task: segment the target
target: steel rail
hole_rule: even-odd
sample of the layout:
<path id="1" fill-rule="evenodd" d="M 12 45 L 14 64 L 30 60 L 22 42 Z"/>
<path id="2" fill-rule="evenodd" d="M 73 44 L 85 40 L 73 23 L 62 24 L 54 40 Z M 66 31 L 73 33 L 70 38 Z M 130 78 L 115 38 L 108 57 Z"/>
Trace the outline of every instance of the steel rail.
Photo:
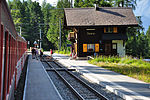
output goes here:
<path id="1" fill-rule="evenodd" d="M 57 70 L 55 70 L 55 67 L 54 69 L 50 63 L 49 63 L 43 58 L 45 61 L 43 62 L 46 62 L 49 66 L 49 67 L 53 68 L 55 72 L 63 81 L 69 88 L 77 97 L 79 100 L 85 100 L 72 86 L 62 77 L 63 76 L 59 74 Z"/>
<path id="2" fill-rule="evenodd" d="M 90 86 L 82 80 L 67 70 L 64 71 L 66 72 L 71 76 L 74 78 L 84 86 L 89 90 L 94 93 L 97 97 L 101 98 L 101 100 L 110 100 L 96 90 Z M 55 71 L 63 80 L 67 85 L 71 88 L 73 88 L 73 90 L 77 92 L 76 96 L 77 94 L 81 95 L 67 82 L 55 69 Z M 57 66 L 61 67 L 62 68 L 63 68 L 62 65 L 61 65 L 58 63 L 54 61 L 53 61 L 56 65 Z M 51 68 L 55 68 L 51 66 L 53 66 L 53 65 L 49 63 L 46 61 L 45 61 Z M 81 97 L 84 99 L 82 96 Z M 68 85 L 68 84 L 69 84 L 70 85 Z M 81 100 L 82 100 L 82 99 L 81 98 Z"/>
<path id="3" fill-rule="evenodd" d="M 65 69 L 66 72 L 70 74 L 70 75 L 76 79 L 82 84 L 87 87 L 90 91 L 96 93 L 94 94 L 100 98 L 105 98 L 102 100 L 110 100 L 96 90 L 90 86 L 82 80 L 70 72 L 66 70 Z M 54 60 L 55 64 L 56 64 L 62 68 L 61 64 L 60 66 L 59 63 L 56 63 Z"/>

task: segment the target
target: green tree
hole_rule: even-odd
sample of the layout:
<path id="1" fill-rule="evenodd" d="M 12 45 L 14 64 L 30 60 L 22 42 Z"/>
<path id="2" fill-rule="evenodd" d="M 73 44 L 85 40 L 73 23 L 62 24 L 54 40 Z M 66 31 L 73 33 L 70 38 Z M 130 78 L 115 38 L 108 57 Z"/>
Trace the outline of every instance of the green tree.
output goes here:
<path id="1" fill-rule="evenodd" d="M 139 23 L 139 27 L 132 27 L 128 28 L 128 32 L 127 33 L 128 39 L 126 43 L 126 53 L 129 55 L 131 55 L 135 57 L 140 57 L 138 58 L 143 57 L 148 57 L 148 49 L 149 51 L 148 45 L 148 41 L 147 37 L 144 33 L 143 31 L 144 29 L 142 25 L 141 17 L 137 17 L 137 19 Z"/>
<path id="2" fill-rule="evenodd" d="M 132 7 L 134 10 L 136 5 L 137 0 L 114 0 L 114 5 L 118 7 Z"/>
<path id="3" fill-rule="evenodd" d="M 76 8 L 80 7 L 83 7 L 84 3 L 84 1 L 82 0 L 75 0 L 74 3 L 74 7 L 78 7 Z"/>
<path id="4" fill-rule="evenodd" d="M 146 33 L 146 34 L 148 41 L 148 51 L 149 49 L 148 54 L 149 55 L 148 58 L 150 58 L 150 25 Z"/>
<path id="5" fill-rule="evenodd" d="M 68 32 L 63 30 L 62 31 L 63 27 L 63 25 L 64 21 L 63 23 L 64 19 L 63 21 L 64 17 L 64 12 L 63 8 L 67 8 L 71 7 L 69 0 L 62 0 L 58 1 L 56 8 L 52 7 L 54 8 L 50 10 L 51 15 L 50 20 L 50 24 L 49 22 L 50 27 L 48 31 L 47 36 L 48 40 L 54 45 L 52 47 L 56 49 L 58 49 L 59 45 L 59 37 L 60 39 L 59 34 L 59 29 L 60 25 L 59 20 L 61 19 L 61 34 L 62 38 L 61 36 L 62 44 L 62 48 L 66 48 L 67 36 Z"/>
<path id="6" fill-rule="evenodd" d="M 52 48 L 51 42 L 48 41 L 47 34 L 49 28 L 49 24 L 51 15 L 50 9 L 52 9 L 52 7 L 48 2 L 47 4 L 45 0 L 44 0 L 42 4 L 42 11 L 44 18 L 43 19 L 44 21 L 42 31 L 43 29 L 42 38 L 42 46 L 45 50 L 49 50 L 50 48 L 51 46 Z"/>
<path id="7" fill-rule="evenodd" d="M 30 25 L 29 25 L 31 29 L 30 28 L 30 33 L 27 34 L 30 34 L 30 43 L 31 45 L 29 46 L 33 46 L 33 42 L 39 40 L 40 38 L 40 34 L 39 36 L 40 30 L 40 28 L 43 28 L 39 26 L 41 25 L 39 24 L 44 22 L 43 19 L 43 14 L 41 10 L 41 7 L 38 2 L 34 1 L 36 2 L 31 2 L 30 0 L 26 1 L 28 2 L 28 6 L 30 15 L 30 23 L 29 21 Z"/>
<path id="8" fill-rule="evenodd" d="M 150 25 L 146 33 L 146 34 L 149 40 L 150 43 Z"/>

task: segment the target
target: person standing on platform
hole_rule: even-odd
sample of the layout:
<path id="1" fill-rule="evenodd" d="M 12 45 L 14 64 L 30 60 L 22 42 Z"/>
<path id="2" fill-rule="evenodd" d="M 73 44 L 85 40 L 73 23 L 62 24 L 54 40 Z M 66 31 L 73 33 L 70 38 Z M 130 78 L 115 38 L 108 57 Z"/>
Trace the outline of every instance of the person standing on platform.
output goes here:
<path id="1" fill-rule="evenodd" d="M 43 53 L 41 49 L 40 52 L 40 61 L 42 59 Z"/>
<path id="2" fill-rule="evenodd" d="M 51 48 L 50 51 L 50 56 L 52 57 L 53 52 Z"/>
<path id="3" fill-rule="evenodd" d="M 36 50 L 35 48 L 35 53 L 37 61 L 38 59 L 39 53 L 37 48 Z"/>
<path id="4" fill-rule="evenodd" d="M 33 47 L 32 52 L 32 59 L 36 58 L 35 57 L 35 49 Z"/>

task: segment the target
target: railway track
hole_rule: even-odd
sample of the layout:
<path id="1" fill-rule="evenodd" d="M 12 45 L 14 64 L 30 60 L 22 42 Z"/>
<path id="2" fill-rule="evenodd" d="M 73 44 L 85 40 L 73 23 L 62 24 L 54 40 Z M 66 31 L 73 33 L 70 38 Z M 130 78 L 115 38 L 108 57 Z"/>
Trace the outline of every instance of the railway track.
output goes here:
<path id="1" fill-rule="evenodd" d="M 51 60 L 46 60 L 43 56 L 43 60 L 47 65 L 46 70 L 47 72 L 52 71 L 60 78 L 67 87 L 77 98 L 77 99 L 82 100 L 108 100 L 108 98 L 107 98 L 98 92 L 93 88 L 91 87 L 79 78 L 69 71 L 73 71 L 75 69 L 68 69 L 64 67 L 58 63 L 53 60 L 49 61 Z"/>

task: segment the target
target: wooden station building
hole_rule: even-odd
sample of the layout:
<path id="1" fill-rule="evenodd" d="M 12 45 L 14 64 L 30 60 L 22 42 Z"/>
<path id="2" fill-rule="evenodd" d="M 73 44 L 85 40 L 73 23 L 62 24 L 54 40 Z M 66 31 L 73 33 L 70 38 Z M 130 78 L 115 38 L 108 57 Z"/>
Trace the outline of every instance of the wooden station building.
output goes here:
<path id="1" fill-rule="evenodd" d="M 127 34 L 126 36 L 127 28 L 129 27 L 133 27 L 138 26 L 138 24 L 131 8 L 126 8 L 116 7 L 118 8 L 110 7 L 97 7 L 93 8 L 65 8 L 64 10 L 65 14 L 64 23 L 64 28 L 73 31 L 68 34 L 68 38 L 72 43 L 72 52 L 74 52 L 77 56 L 78 57 L 84 57 L 92 55 L 94 55 L 94 53 L 96 53 L 100 55 L 117 55 L 121 57 L 125 56 L 125 42 L 127 39 Z"/>

